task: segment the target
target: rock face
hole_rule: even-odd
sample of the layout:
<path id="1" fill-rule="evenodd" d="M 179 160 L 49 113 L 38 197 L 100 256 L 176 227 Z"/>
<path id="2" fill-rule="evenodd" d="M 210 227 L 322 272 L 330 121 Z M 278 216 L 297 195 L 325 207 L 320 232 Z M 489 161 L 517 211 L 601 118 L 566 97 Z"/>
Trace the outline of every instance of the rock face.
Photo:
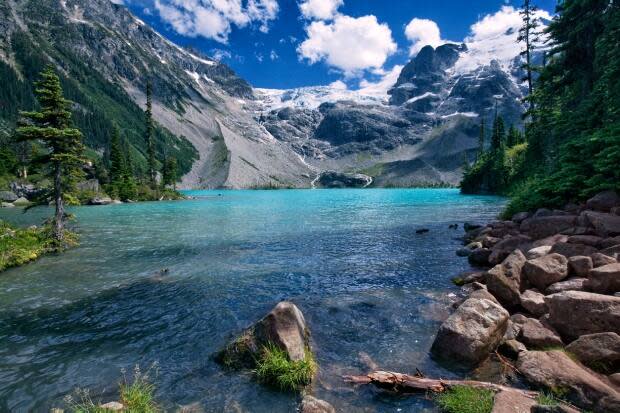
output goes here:
<path id="1" fill-rule="evenodd" d="M 321 186 L 327 188 L 361 188 L 366 187 L 372 183 L 372 178 L 363 174 L 349 174 L 332 171 L 322 172 L 317 182 Z"/>
<path id="2" fill-rule="evenodd" d="M 303 398 L 300 409 L 300 413 L 336 413 L 336 411 L 332 405 L 325 401 L 321 400 L 309 395 L 307 395 Z"/>
<path id="3" fill-rule="evenodd" d="M 613 263 L 591 270 L 588 281 L 584 285 L 587 290 L 597 293 L 604 294 L 611 294 L 620 291 L 620 263 Z"/>
<path id="4" fill-rule="evenodd" d="M 557 254 L 550 254 L 545 256 L 528 261 L 524 264 L 523 271 L 530 283 L 538 288 L 539 290 L 544 291 L 547 286 L 562 280 L 568 276 L 568 260 L 563 255 Z"/>
<path id="5" fill-rule="evenodd" d="M 561 391 L 568 400 L 580 407 L 598 412 L 616 412 L 620 406 L 620 396 L 616 390 L 592 373 L 575 362 L 562 351 L 529 351 L 520 353 L 516 366 L 530 383 L 552 391 Z"/>
<path id="6" fill-rule="evenodd" d="M 595 211 L 608 212 L 615 207 L 620 206 L 620 197 L 615 191 L 611 190 L 602 192 L 589 199 L 586 203 L 586 207 Z"/>
<path id="7" fill-rule="evenodd" d="M 611 371 L 615 371 L 620 363 L 620 337 L 617 333 L 609 332 L 601 333 L 581 336 L 566 347 L 566 351 L 576 356 L 578 360 L 587 365 L 592 366 L 601 366 Z"/>
<path id="8" fill-rule="evenodd" d="M 489 352 L 496 348 L 506 331 L 509 313 L 499 305 L 489 300 L 470 298 L 463 303 L 440 327 L 432 347 L 433 353 L 441 358 L 472 364 L 479 362 L 488 356 Z"/>
<path id="9" fill-rule="evenodd" d="M 539 349 L 551 347 L 561 347 L 563 343 L 560 337 L 556 333 L 545 326 L 538 320 L 529 318 L 523 325 L 518 337 L 520 341 L 528 347 L 528 349 Z"/>
<path id="10" fill-rule="evenodd" d="M 620 332 L 620 297 L 611 296 L 579 291 L 568 291 L 546 296 L 546 302 L 549 309 L 549 322 L 560 335 L 568 341 L 572 341 L 583 335 L 606 332 Z"/>
<path id="11" fill-rule="evenodd" d="M 527 260 L 521 251 L 515 250 L 512 254 L 507 257 L 502 264 L 497 265 L 488 271 L 486 279 L 488 291 L 492 294 L 505 306 L 512 308 L 520 305 L 521 273 L 524 265 Z"/>
<path id="12" fill-rule="evenodd" d="M 238 338 L 229 344 L 226 348 L 216 355 L 216 361 L 231 367 L 253 367 L 256 357 L 264 346 L 272 344 L 277 346 L 286 352 L 292 361 L 304 360 L 306 350 L 309 346 L 309 333 L 303 315 L 296 305 L 287 301 L 282 301 L 267 315 L 241 334 Z"/>

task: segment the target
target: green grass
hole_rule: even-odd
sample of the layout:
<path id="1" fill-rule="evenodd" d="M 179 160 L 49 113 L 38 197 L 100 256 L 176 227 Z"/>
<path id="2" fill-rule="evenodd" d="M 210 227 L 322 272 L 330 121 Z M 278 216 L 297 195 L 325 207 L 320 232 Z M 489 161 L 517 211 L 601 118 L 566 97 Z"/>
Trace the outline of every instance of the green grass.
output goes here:
<path id="1" fill-rule="evenodd" d="M 545 392 L 542 392 L 537 396 L 536 401 L 538 405 L 547 406 L 555 406 L 559 404 L 558 400 L 554 394 Z"/>
<path id="2" fill-rule="evenodd" d="M 22 265 L 35 260 L 42 255 L 54 251 L 53 244 L 49 236 L 48 228 L 32 227 L 26 229 L 14 228 L 9 225 L 0 219 L 0 271 L 13 267 Z"/>
<path id="3" fill-rule="evenodd" d="M 436 401 L 443 412 L 450 413 L 490 413 L 493 408 L 494 392 L 490 390 L 479 389 L 466 386 L 455 386 L 445 392 L 438 395 Z"/>
<path id="4" fill-rule="evenodd" d="M 155 386 L 150 382 L 149 375 L 150 369 L 143 373 L 137 365 L 134 371 L 133 379 L 130 383 L 125 376 L 119 386 L 120 390 L 120 403 L 124 405 L 123 413 L 157 413 L 161 411 L 154 399 Z M 87 390 L 77 389 L 75 393 L 76 397 L 70 396 L 65 399 L 70 412 L 75 413 L 108 413 L 111 411 L 101 407 L 101 402 L 95 403 Z"/>
<path id="5" fill-rule="evenodd" d="M 263 348 L 261 355 L 257 361 L 255 373 L 258 380 L 262 383 L 273 386 L 283 391 L 297 391 L 304 386 L 310 383 L 316 371 L 316 363 L 310 349 L 306 349 L 304 360 L 298 361 L 291 361 L 285 351 L 272 344 L 269 344 Z"/>

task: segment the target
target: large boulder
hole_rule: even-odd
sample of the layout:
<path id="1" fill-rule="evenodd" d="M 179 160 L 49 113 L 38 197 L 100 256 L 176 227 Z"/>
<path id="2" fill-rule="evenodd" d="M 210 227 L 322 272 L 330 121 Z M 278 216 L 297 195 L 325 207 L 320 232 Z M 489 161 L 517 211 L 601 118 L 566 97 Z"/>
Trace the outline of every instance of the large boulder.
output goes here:
<path id="1" fill-rule="evenodd" d="M 263 347 L 270 344 L 275 345 L 286 352 L 290 360 L 295 361 L 303 360 L 309 347 L 309 333 L 302 313 L 296 305 L 286 300 L 278 304 L 267 315 L 245 331 L 216 356 L 216 360 L 229 367 L 252 367 Z"/>
<path id="2" fill-rule="evenodd" d="M 332 405 L 327 402 L 323 400 L 318 399 L 310 395 L 306 395 L 302 400 L 300 408 L 300 413 L 335 413 L 336 411 Z"/>
<path id="3" fill-rule="evenodd" d="M 550 253 L 557 253 L 562 255 L 568 258 L 576 256 L 588 256 L 594 253 L 598 253 L 598 249 L 592 246 L 584 244 L 570 243 L 556 243 L 551 249 Z"/>
<path id="4" fill-rule="evenodd" d="M 484 248 L 478 248 L 473 250 L 468 257 L 468 260 L 471 265 L 476 266 L 485 267 L 489 265 L 489 257 L 491 254 L 491 250 Z"/>
<path id="5" fill-rule="evenodd" d="M 615 236 L 617 237 L 610 237 L 602 239 L 598 246 L 603 249 L 618 245 L 620 245 L 620 236 Z"/>
<path id="6" fill-rule="evenodd" d="M 587 365 L 593 367 L 599 367 L 609 371 L 616 371 L 620 363 L 620 335 L 611 332 L 600 333 L 582 336 L 568 345 L 565 350 L 574 355 L 578 360 Z"/>
<path id="7" fill-rule="evenodd" d="M 88 205 L 95 206 L 108 205 L 112 203 L 114 201 L 109 197 L 105 196 L 101 197 L 97 196 L 88 201 Z"/>
<path id="8" fill-rule="evenodd" d="M 566 242 L 573 244 L 583 244 L 591 246 L 596 247 L 603 241 L 603 238 L 598 236 L 592 235 L 573 235 L 568 238 Z"/>
<path id="9" fill-rule="evenodd" d="M 611 294 L 620 291 L 620 263 L 613 263 L 591 270 L 588 280 L 584 285 L 587 290 L 602 294 Z"/>
<path id="10" fill-rule="evenodd" d="M 518 249 L 524 252 L 528 251 L 531 247 L 532 238 L 522 235 L 515 235 L 502 240 L 495 244 L 491 250 L 491 253 L 488 260 L 491 265 L 495 265 L 500 263 L 510 255 L 514 251 Z"/>
<path id="11" fill-rule="evenodd" d="M 549 309 L 548 321 L 555 330 L 567 341 L 572 341 L 583 335 L 605 332 L 620 332 L 620 297 L 611 296 L 579 291 L 567 291 L 551 295 L 546 297 L 546 302 Z"/>
<path id="12" fill-rule="evenodd" d="M 487 357 L 489 353 L 497 347 L 503 337 L 508 325 L 509 313 L 504 308 L 490 300 L 470 298 L 465 301 L 441 326 L 432 346 L 432 353 L 441 358 L 471 364 L 478 363 Z"/>
<path id="13" fill-rule="evenodd" d="M 573 360 L 562 351 L 555 350 L 553 351 L 528 351 L 520 353 L 517 363 L 517 367 L 527 380 L 534 385 L 545 389 L 549 391 L 562 393 L 565 398 L 579 407 L 597 412 L 617 412 L 620 407 L 620 394 L 606 382 L 602 380 L 596 375 Z"/>
<path id="14" fill-rule="evenodd" d="M 521 278 L 522 269 L 526 261 L 525 257 L 521 251 L 516 250 L 511 254 L 500 264 L 488 271 L 486 281 L 488 291 L 499 300 L 502 305 L 511 308 L 515 308 L 520 304 Z"/>
<path id="15" fill-rule="evenodd" d="M 602 253 L 595 253 L 590 256 L 592 260 L 593 266 L 593 268 L 596 268 L 604 266 L 615 263 L 617 262 L 616 258 L 606 255 Z"/>
<path id="16" fill-rule="evenodd" d="M 529 218 L 523 221 L 520 226 L 520 231 L 535 239 L 541 239 L 561 232 L 574 226 L 576 222 L 576 216 L 544 216 L 542 217 L 537 217 Z"/>
<path id="17" fill-rule="evenodd" d="M 564 281 L 558 282 L 551 285 L 546 288 L 545 293 L 549 295 L 565 291 L 582 291 L 585 289 L 584 285 L 588 278 L 571 278 Z"/>
<path id="18" fill-rule="evenodd" d="M 573 256 L 568 259 L 569 274 L 580 277 L 587 277 L 593 267 L 593 261 L 591 257 L 587 256 Z"/>
<path id="19" fill-rule="evenodd" d="M 600 193 L 589 199 L 586 203 L 586 207 L 593 210 L 605 212 L 609 212 L 614 207 L 620 206 L 620 196 L 616 192 L 612 190 L 608 190 Z"/>
<path id="20" fill-rule="evenodd" d="M 536 401 L 532 398 L 518 391 L 503 390 L 495 394 L 492 413 L 530 413 L 532 407 L 536 405 Z"/>
<path id="21" fill-rule="evenodd" d="M 549 245 L 543 245 L 531 249 L 528 251 L 526 255 L 527 259 L 532 259 L 539 258 L 541 257 L 549 254 L 553 246 Z"/>
<path id="22" fill-rule="evenodd" d="M 523 267 L 524 274 L 532 285 L 536 286 L 540 291 L 544 291 L 547 286 L 562 280 L 568 276 L 568 259 L 562 255 L 553 253 L 536 259 L 526 261 Z"/>
<path id="23" fill-rule="evenodd" d="M 327 188 L 364 188 L 371 184 L 373 180 L 370 176 L 357 173 L 347 173 L 332 171 L 326 171 L 321 173 L 317 183 L 321 186 Z"/>
<path id="24" fill-rule="evenodd" d="M 563 342 L 557 333 L 542 324 L 539 320 L 530 318 L 522 325 L 518 336 L 518 340 L 527 346 L 528 349 L 540 349 L 554 347 L 559 347 L 563 346 Z"/>
<path id="25" fill-rule="evenodd" d="M 18 196 L 14 193 L 11 191 L 0 191 L 0 201 L 11 203 L 17 200 Z"/>
<path id="26" fill-rule="evenodd" d="M 583 215 L 589 222 L 594 228 L 597 234 L 602 237 L 606 237 L 620 235 L 620 216 L 600 212 L 588 211 L 584 211 Z"/>
<path id="27" fill-rule="evenodd" d="M 546 304 L 544 295 L 536 291 L 532 290 L 527 290 L 520 296 L 520 300 L 521 306 L 525 309 L 531 314 L 537 317 L 541 317 L 548 312 L 547 304 Z"/>

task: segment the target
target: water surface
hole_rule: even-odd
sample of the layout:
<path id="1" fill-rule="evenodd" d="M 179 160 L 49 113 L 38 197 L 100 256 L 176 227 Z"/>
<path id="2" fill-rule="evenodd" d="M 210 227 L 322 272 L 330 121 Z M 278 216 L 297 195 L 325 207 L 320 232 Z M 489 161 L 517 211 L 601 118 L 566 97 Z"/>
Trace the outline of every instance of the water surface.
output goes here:
<path id="1" fill-rule="evenodd" d="M 448 279 L 468 267 L 466 261 L 455 256 L 462 230 L 448 229 L 449 224 L 493 219 L 504 203 L 501 198 L 465 196 L 452 189 L 369 189 L 361 190 L 193 191 L 196 200 L 73 208 L 82 245 L 59 256 L 50 256 L 0 275 L 0 410 L 13 412 L 44 411 L 63 404 L 63 398 L 77 387 L 91 389 L 91 395 L 112 401 L 122 370 L 156 365 L 157 395 L 168 411 L 189 404 L 209 412 L 293 412 L 299 400 L 293 395 L 276 393 L 255 383 L 250 374 L 225 372 L 209 358 L 235 334 L 262 316 L 280 300 L 289 299 L 297 303 L 308 321 L 320 370 L 313 392 L 343 411 L 386 412 L 434 411 L 431 403 L 421 398 L 396 398 L 370 388 L 354 390 L 340 380 L 343 374 L 357 374 L 368 370 L 368 358 L 383 368 L 413 373 L 417 367 L 428 375 L 447 377 L 457 374 L 438 366 L 427 354 L 440 321 L 448 314 L 449 293 L 457 291 Z M 40 222 L 51 210 L 36 209 L 26 213 L 0 209 L 0 218 L 24 225 Z M 430 228 L 427 234 L 415 234 L 418 228 Z"/>

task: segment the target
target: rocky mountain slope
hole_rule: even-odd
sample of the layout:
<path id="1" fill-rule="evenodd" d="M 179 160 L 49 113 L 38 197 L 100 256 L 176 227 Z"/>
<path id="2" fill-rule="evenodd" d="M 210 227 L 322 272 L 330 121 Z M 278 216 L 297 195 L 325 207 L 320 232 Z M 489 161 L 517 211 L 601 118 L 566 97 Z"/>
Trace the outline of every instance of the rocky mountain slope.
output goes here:
<path id="1" fill-rule="evenodd" d="M 365 174 L 372 177 L 372 184 L 379 186 L 410 186 L 434 183 L 458 183 L 465 157 L 472 161 L 477 143 L 478 127 L 481 118 L 491 121 L 496 109 L 511 123 L 520 123 L 522 89 L 518 58 L 512 56 L 494 60 L 489 57 L 489 51 L 478 44 L 447 44 L 434 49 L 428 45 L 404 67 L 395 85 L 386 93 L 349 90 L 340 85 L 284 90 L 254 89 L 224 64 L 171 43 L 134 16 L 125 8 L 105 0 L 4 0 L 0 5 L 0 65 L 4 76 L 13 77 L 21 86 L 10 100 L 17 102 L 9 111 L 0 112 L 0 120 L 7 131 L 16 118 L 17 110 L 33 104 L 31 83 L 36 77 L 37 70 L 46 62 L 53 62 L 61 71 L 68 96 L 76 103 L 76 123 L 85 133 L 88 146 L 101 155 L 107 144 L 112 123 L 119 123 L 139 161 L 144 159 L 144 151 L 141 112 L 147 80 L 151 80 L 154 88 L 154 113 L 158 123 L 157 146 L 160 157 L 173 155 L 180 159 L 184 187 L 310 187 L 323 170 Z"/>

